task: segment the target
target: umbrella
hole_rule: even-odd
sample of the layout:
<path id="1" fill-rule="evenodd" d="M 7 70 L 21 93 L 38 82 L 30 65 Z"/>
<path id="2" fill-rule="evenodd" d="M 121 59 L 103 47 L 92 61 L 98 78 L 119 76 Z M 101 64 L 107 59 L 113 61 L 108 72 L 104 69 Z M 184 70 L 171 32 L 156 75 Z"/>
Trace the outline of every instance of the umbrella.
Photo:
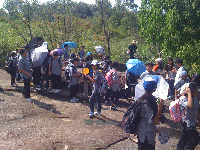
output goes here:
<path id="1" fill-rule="evenodd" d="M 169 84 L 167 83 L 161 75 L 148 75 L 146 76 L 136 85 L 135 90 L 135 100 L 138 100 L 145 92 L 145 90 L 143 86 L 144 80 L 146 80 L 148 78 L 156 79 L 158 82 L 156 90 L 153 94 L 156 98 L 160 98 L 164 100 L 166 100 L 168 95 Z"/>
<path id="2" fill-rule="evenodd" d="M 130 71 L 130 72 L 135 74 L 136 75 L 141 75 L 145 70 L 146 72 L 146 69 L 143 62 L 137 59 L 129 59 L 126 64 L 127 70 Z"/>
<path id="3" fill-rule="evenodd" d="M 62 44 L 61 48 L 64 48 L 64 45 L 68 44 L 66 45 L 68 45 L 68 49 L 76 48 L 78 45 L 76 43 L 72 42 L 66 42 Z"/>
<path id="4" fill-rule="evenodd" d="M 37 43 L 38 38 L 41 38 L 41 37 L 37 37 L 33 38 L 31 41 L 30 39 L 29 45 L 30 49 L 33 49 L 33 45 Z M 44 43 L 44 39 L 42 38 L 42 39 Z"/>
<path id="5" fill-rule="evenodd" d="M 99 46 L 95 46 L 95 51 L 96 49 L 97 53 L 102 54 L 104 54 L 104 49 L 100 44 Z"/>
<path id="6" fill-rule="evenodd" d="M 54 51 L 57 51 L 59 56 L 60 56 L 65 52 L 61 49 L 56 49 L 52 51 L 51 52 L 50 54 L 52 55 Z"/>
<path id="7" fill-rule="evenodd" d="M 47 42 L 44 42 L 42 46 L 35 49 L 33 51 L 31 55 L 32 63 L 34 67 L 42 65 L 42 64 L 48 53 L 47 44 Z"/>

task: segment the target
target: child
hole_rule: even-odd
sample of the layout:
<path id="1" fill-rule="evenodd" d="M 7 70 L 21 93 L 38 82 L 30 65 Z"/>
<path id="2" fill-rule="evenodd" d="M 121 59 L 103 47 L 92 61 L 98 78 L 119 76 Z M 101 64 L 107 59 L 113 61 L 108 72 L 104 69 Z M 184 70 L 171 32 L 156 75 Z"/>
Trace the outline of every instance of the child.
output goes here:
<path id="1" fill-rule="evenodd" d="M 126 70 L 125 75 L 125 83 L 128 87 L 126 90 L 126 99 L 128 99 L 131 95 L 131 97 L 134 96 L 135 91 L 135 87 L 137 80 L 137 78 L 134 73 L 129 72 L 131 71 Z M 133 92 L 131 92 L 131 90 L 133 87 Z"/>
<path id="2" fill-rule="evenodd" d="M 177 150 L 181 150 L 188 149 L 194 150 L 197 145 L 198 145 L 199 141 L 199 134 L 197 130 L 196 129 L 197 119 L 198 113 L 198 109 L 199 103 L 196 97 L 197 93 L 197 86 L 195 83 L 191 83 L 190 82 L 189 87 L 186 87 L 185 92 L 187 95 L 187 97 L 183 96 L 180 97 L 180 107 L 182 112 L 185 112 L 182 117 L 181 123 L 184 129 L 183 129 L 181 137 L 177 145 Z"/>
<path id="3" fill-rule="evenodd" d="M 141 74 L 140 77 L 139 81 L 140 81 L 147 75 L 156 75 L 156 74 L 153 70 L 153 63 L 149 62 L 148 61 L 145 65 L 146 67 L 146 71 Z"/>
<path id="4" fill-rule="evenodd" d="M 71 102 L 76 102 L 80 100 L 76 98 L 77 92 L 78 94 L 79 82 L 79 78 L 81 75 L 81 74 L 77 72 L 77 66 L 79 62 L 79 59 L 75 57 L 75 58 L 72 59 L 72 63 L 73 63 L 70 68 L 69 77 L 70 75 L 70 92 Z"/>
<path id="5" fill-rule="evenodd" d="M 175 62 L 175 63 L 178 68 L 178 69 L 177 71 L 175 67 L 173 71 L 176 73 L 175 82 L 176 84 L 181 76 L 181 73 L 184 71 L 186 71 L 185 67 L 183 65 L 183 60 L 181 59 L 177 59 Z"/>
<path id="6" fill-rule="evenodd" d="M 42 78 L 39 85 L 38 86 L 37 90 L 41 90 L 44 80 L 46 80 L 45 90 L 49 90 L 49 81 L 50 77 L 48 73 L 49 73 L 49 59 L 51 59 L 50 50 L 49 51 L 49 52 L 43 62 L 41 68 Z"/>
<path id="7" fill-rule="evenodd" d="M 165 66 L 166 75 L 167 81 L 169 85 L 169 90 L 170 88 L 169 93 L 169 95 L 168 99 L 174 99 L 175 97 L 175 91 L 174 86 L 176 74 L 173 70 L 174 70 L 174 65 L 173 60 L 170 56 L 167 61 L 168 64 Z"/>
<path id="8" fill-rule="evenodd" d="M 64 60 L 67 60 L 71 57 L 69 55 L 68 44 L 65 44 L 64 47 L 64 51 L 63 56 L 64 54 Z"/>
<path id="9" fill-rule="evenodd" d="M 81 49 L 78 53 L 80 59 L 83 60 L 84 60 L 85 55 L 84 46 L 81 46 Z"/>
<path id="10" fill-rule="evenodd" d="M 115 62 L 112 63 L 112 67 L 111 71 L 115 71 L 112 73 L 112 78 L 113 82 L 109 87 L 109 88 L 111 91 L 111 97 L 112 103 L 110 109 L 112 110 L 116 110 L 117 108 L 117 106 L 116 105 L 119 99 L 119 92 L 120 90 L 118 80 L 117 67 L 118 69 L 118 62 L 113 61 Z"/>
<path id="11" fill-rule="evenodd" d="M 187 75 L 187 72 L 186 71 L 182 71 L 181 75 L 180 76 L 180 77 L 177 82 L 176 81 L 174 85 L 175 91 L 175 100 L 179 99 L 178 98 L 178 95 L 181 87 L 186 83 L 189 83 L 190 81 Z"/>
<path id="12" fill-rule="evenodd" d="M 30 95 L 30 81 L 32 77 L 32 72 L 30 63 L 28 59 L 26 59 L 27 53 L 25 49 L 23 47 L 21 50 L 20 48 L 20 53 L 22 57 L 20 59 L 18 65 L 18 69 L 20 72 L 21 77 L 24 79 L 24 88 L 23 93 L 26 100 L 26 101 L 31 102 Z"/>
<path id="13" fill-rule="evenodd" d="M 10 69 L 11 81 L 11 87 L 13 87 L 17 86 L 15 83 L 16 74 L 17 70 L 17 66 L 18 60 L 16 58 L 16 54 L 17 53 L 13 52 L 9 55 L 11 55 L 10 60 L 11 62 L 12 60 L 12 64 L 10 65 L 12 65 Z"/>
<path id="14" fill-rule="evenodd" d="M 146 78 L 143 84 L 143 86 L 146 92 L 145 93 L 142 97 L 138 99 L 138 102 L 142 102 L 140 101 L 146 102 L 142 105 L 141 110 L 142 108 L 140 115 L 142 117 L 140 120 L 137 131 L 138 141 L 138 149 L 141 150 L 155 150 L 155 146 L 156 128 L 156 124 L 154 123 L 155 119 L 157 116 L 158 108 L 155 97 L 151 94 L 156 90 L 157 86 L 157 81 L 154 79 L 150 77 L 148 78 Z"/>
<path id="15" fill-rule="evenodd" d="M 60 57 L 58 57 L 58 52 L 56 51 L 53 52 L 53 58 L 52 56 L 49 60 L 49 74 L 51 77 L 52 86 L 52 90 L 49 92 L 55 93 L 59 93 L 61 90 L 61 81 L 62 67 L 63 63 Z"/>
<path id="16" fill-rule="evenodd" d="M 93 77 L 88 76 L 90 75 L 84 75 L 92 81 L 93 85 L 93 91 L 89 101 L 90 103 L 90 112 L 89 117 L 92 117 L 94 114 L 97 115 L 101 116 L 101 105 L 100 94 L 99 90 L 101 86 L 101 74 L 98 69 L 98 62 L 97 60 L 93 60 L 91 64 L 92 65 L 93 73 Z M 94 113 L 94 107 L 95 97 L 97 101 L 97 112 Z"/>

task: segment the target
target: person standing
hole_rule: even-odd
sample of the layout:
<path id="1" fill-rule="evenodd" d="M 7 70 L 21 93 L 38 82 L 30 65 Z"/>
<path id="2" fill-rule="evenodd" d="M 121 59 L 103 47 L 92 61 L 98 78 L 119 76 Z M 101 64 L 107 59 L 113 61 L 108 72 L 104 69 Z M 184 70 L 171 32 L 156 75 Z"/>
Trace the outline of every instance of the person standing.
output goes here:
<path id="1" fill-rule="evenodd" d="M 136 40 L 133 40 L 132 45 L 131 43 L 128 47 L 128 52 L 130 56 L 130 59 L 135 59 L 135 54 L 137 49 Z"/>
<path id="2" fill-rule="evenodd" d="M 27 57 L 27 53 L 25 49 L 23 47 L 21 50 L 20 48 L 20 53 L 22 57 L 20 59 L 18 65 L 18 69 L 22 78 L 24 79 L 24 85 L 23 94 L 26 100 L 26 101 L 31 102 L 30 95 L 30 81 L 32 77 L 32 73 L 31 66 L 29 60 L 25 57 Z"/>
<path id="3" fill-rule="evenodd" d="M 83 60 L 84 60 L 85 55 L 84 46 L 81 46 L 81 49 L 78 53 L 80 59 Z"/>
<path id="4" fill-rule="evenodd" d="M 64 46 L 64 50 L 62 51 L 64 51 L 63 56 L 64 54 L 64 60 L 68 60 L 70 57 L 68 48 L 68 44 L 65 44 Z"/>
<path id="5" fill-rule="evenodd" d="M 18 60 L 16 58 L 16 54 L 17 53 L 13 52 L 9 55 L 11 55 L 9 59 L 10 59 L 11 62 L 12 60 L 10 68 L 11 82 L 11 87 L 13 87 L 17 86 L 15 83 L 16 74 L 17 70 L 17 66 Z"/>

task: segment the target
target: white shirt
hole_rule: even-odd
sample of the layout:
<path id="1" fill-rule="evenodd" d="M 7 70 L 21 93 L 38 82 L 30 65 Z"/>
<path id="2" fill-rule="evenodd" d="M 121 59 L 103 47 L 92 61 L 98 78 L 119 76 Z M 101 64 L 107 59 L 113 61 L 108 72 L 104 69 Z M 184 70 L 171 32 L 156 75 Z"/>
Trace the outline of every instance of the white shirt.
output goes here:
<path id="1" fill-rule="evenodd" d="M 183 66 L 182 66 L 178 69 L 175 79 L 175 83 L 177 83 L 179 78 L 181 77 L 181 73 L 184 71 L 186 71 L 185 67 Z"/>

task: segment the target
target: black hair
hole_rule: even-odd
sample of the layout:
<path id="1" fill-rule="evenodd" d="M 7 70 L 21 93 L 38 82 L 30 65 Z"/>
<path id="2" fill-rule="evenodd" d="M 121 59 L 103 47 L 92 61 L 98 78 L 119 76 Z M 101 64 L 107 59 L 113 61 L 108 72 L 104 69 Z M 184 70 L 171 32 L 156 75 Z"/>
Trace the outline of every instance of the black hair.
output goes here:
<path id="1" fill-rule="evenodd" d="M 72 59 L 76 57 L 75 53 L 71 53 L 70 55 L 70 59 Z"/>
<path id="2" fill-rule="evenodd" d="M 153 68 L 154 64 L 152 62 L 148 62 L 144 65 L 146 66 L 151 65 Z"/>
<path id="3" fill-rule="evenodd" d="M 80 60 L 76 57 L 73 58 L 73 63 L 74 61 L 78 61 Z"/>
<path id="4" fill-rule="evenodd" d="M 112 67 L 114 68 L 118 68 L 119 65 L 118 62 L 114 61 L 112 63 Z"/>
<path id="5" fill-rule="evenodd" d="M 178 58 L 179 59 L 176 59 L 175 63 L 178 64 L 183 64 L 183 60 Z"/>
<path id="6" fill-rule="evenodd" d="M 192 81 L 189 85 L 189 87 L 191 91 L 191 92 L 195 92 L 198 88 L 197 84 L 193 82 Z"/>
<path id="7" fill-rule="evenodd" d="M 80 46 L 84 48 L 86 46 Z"/>
<path id="8" fill-rule="evenodd" d="M 43 40 L 43 38 L 42 37 L 38 37 L 37 42 Z"/>
<path id="9" fill-rule="evenodd" d="M 9 55 L 13 56 L 17 54 L 15 52 L 10 52 L 12 53 Z"/>
<path id="10" fill-rule="evenodd" d="M 66 44 L 65 43 L 64 48 L 69 46 L 67 45 L 69 44 Z"/>
<path id="11" fill-rule="evenodd" d="M 103 59 L 106 61 L 106 60 L 110 60 L 110 56 L 109 55 L 105 55 Z"/>
<path id="12" fill-rule="evenodd" d="M 200 86 L 200 74 L 197 73 L 193 75 L 193 80 L 191 81 L 197 84 L 197 86 Z"/>
<path id="13" fill-rule="evenodd" d="M 54 51 L 53 54 L 53 56 L 58 56 L 58 52 L 56 51 Z"/>
<path id="14" fill-rule="evenodd" d="M 33 46 L 34 50 L 36 48 L 38 48 L 38 44 L 34 44 Z"/>
<path id="15" fill-rule="evenodd" d="M 29 50 L 30 48 L 29 44 L 25 44 L 24 47 L 27 51 L 28 48 Z"/>
<path id="16" fill-rule="evenodd" d="M 26 51 L 25 48 L 21 48 L 20 51 L 20 55 L 24 55 L 22 54 Z"/>

